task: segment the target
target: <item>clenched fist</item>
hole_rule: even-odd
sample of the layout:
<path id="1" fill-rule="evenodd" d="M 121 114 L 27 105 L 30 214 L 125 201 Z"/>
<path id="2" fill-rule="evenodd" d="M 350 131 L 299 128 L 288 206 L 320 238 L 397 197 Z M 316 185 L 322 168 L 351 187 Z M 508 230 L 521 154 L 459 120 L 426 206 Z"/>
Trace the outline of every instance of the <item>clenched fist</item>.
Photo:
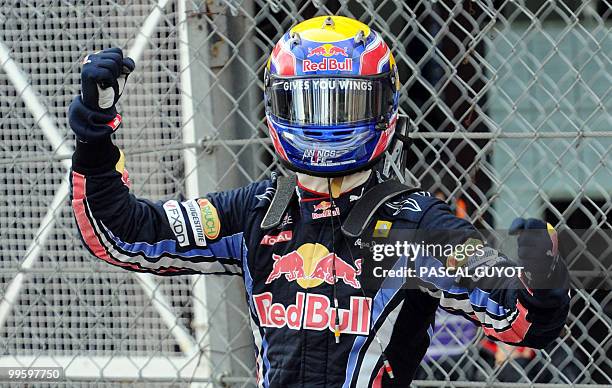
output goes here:
<path id="1" fill-rule="evenodd" d="M 551 277 L 560 261 L 558 236 L 556 231 L 552 225 L 540 220 L 531 218 L 527 219 L 521 218 L 517 218 L 512 223 L 509 230 L 510 234 L 518 236 L 518 257 L 524 263 L 529 284 L 535 288 L 541 287 L 546 288 L 552 288 L 557 285 Z"/>
<path id="2" fill-rule="evenodd" d="M 135 69 L 135 63 L 130 57 L 123 57 L 123 51 L 119 48 L 111 48 L 93 54 L 87 55 L 82 62 L 83 66 L 81 73 L 81 93 L 84 104 L 91 109 L 103 111 L 102 110 L 112 109 L 121 96 L 128 76 Z"/>

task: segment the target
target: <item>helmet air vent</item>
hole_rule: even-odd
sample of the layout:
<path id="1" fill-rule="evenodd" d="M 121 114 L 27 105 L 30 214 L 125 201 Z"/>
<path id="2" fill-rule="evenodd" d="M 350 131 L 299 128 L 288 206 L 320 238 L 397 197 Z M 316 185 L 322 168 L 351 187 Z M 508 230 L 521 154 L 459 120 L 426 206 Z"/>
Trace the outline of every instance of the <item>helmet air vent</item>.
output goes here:
<path id="1" fill-rule="evenodd" d="M 289 46 L 291 49 L 296 45 L 301 45 L 301 38 L 299 34 L 295 32 L 294 31 L 291 35 L 291 37 L 287 42 Z"/>
<path id="2" fill-rule="evenodd" d="M 365 34 L 363 30 L 360 30 L 356 35 L 354 38 L 354 43 L 357 44 L 361 44 L 365 45 L 366 41 L 365 38 Z"/>
<path id="3" fill-rule="evenodd" d="M 328 16 L 324 21 L 322 28 L 331 27 L 335 27 L 335 24 L 331 16 Z"/>

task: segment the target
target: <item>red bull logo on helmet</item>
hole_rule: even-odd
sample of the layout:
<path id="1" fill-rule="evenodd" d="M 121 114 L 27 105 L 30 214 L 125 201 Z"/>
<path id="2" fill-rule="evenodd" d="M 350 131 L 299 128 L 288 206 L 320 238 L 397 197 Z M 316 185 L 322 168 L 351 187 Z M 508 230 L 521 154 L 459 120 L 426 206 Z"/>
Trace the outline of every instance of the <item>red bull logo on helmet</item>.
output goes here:
<path id="1" fill-rule="evenodd" d="M 349 56 L 347 47 L 340 47 L 327 43 L 314 48 L 309 48 L 306 57 L 314 59 L 318 57 L 323 58 L 319 61 L 313 61 L 309 59 L 302 60 L 302 69 L 304 72 L 323 71 L 328 70 L 351 71 L 353 70 L 353 60 L 347 56 Z"/>
<path id="2" fill-rule="evenodd" d="M 318 244 L 306 243 L 299 247 L 298 249 L 284 255 L 279 255 L 273 254 L 274 261 L 272 270 L 265 283 L 268 284 L 284 275 L 286 281 L 296 281 L 299 286 L 306 289 L 318 286 L 324 283 L 330 284 L 334 284 L 333 269 L 334 263 L 335 265 L 337 282 L 341 281 L 350 286 L 357 289 L 361 288 L 361 284 L 357 278 L 361 273 L 361 259 L 354 260 L 356 268 L 351 265 L 339 257 L 334 253 L 330 253 L 325 246 Z"/>
<path id="3" fill-rule="evenodd" d="M 335 56 L 339 56 L 348 57 L 347 47 L 342 48 L 331 44 L 324 44 L 314 48 L 309 48 L 308 51 L 307 58 L 318 56 L 329 57 Z"/>
<path id="4" fill-rule="evenodd" d="M 351 58 L 348 58 L 343 61 L 340 61 L 335 58 L 328 58 L 324 57 L 320 62 L 314 62 L 307 59 L 303 60 L 302 65 L 302 70 L 305 72 L 309 72 L 331 70 L 344 71 L 351 72 L 353 69 L 353 62 Z"/>

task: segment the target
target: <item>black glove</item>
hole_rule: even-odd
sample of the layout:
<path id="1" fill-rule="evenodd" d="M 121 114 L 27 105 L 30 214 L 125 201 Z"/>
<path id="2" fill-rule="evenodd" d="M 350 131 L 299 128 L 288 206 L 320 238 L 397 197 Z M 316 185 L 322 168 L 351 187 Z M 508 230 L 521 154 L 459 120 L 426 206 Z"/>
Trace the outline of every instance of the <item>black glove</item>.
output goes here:
<path id="1" fill-rule="evenodd" d="M 536 288 L 555 288 L 558 286 L 555 282 L 552 276 L 560 259 L 558 239 L 557 233 L 553 226 L 543 221 L 531 218 L 529 219 L 517 218 L 512 223 L 509 230 L 510 235 L 518 235 L 518 256 L 524 265 L 527 279 L 530 286 Z"/>
<path id="2" fill-rule="evenodd" d="M 70 105 L 69 112 L 69 123 L 79 140 L 85 142 L 95 142 L 105 137 L 115 131 L 121 122 L 121 116 L 117 114 L 115 105 L 121 96 L 128 76 L 135 69 L 135 62 L 130 58 L 124 57 L 121 48 L 111 48 L 86 56 L 82 62 L 83 66 L 81 73 L 81 96 L 77 96 Z"/>

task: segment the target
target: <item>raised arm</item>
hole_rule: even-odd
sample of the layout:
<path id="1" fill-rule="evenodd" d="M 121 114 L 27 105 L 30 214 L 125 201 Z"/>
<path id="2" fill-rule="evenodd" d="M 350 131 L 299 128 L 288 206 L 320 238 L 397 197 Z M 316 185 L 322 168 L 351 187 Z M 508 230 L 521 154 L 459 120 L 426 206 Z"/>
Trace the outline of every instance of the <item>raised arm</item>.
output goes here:
<path id="1" fill-rule="evenodd" d="M 154 202 L 137 198 L 129 192 L 129 181 L 123 153 L 112 143 L 111 135 L 122 121 L 115 108 L 128 74 L 134 69 L 134 63 L 128 58 L 124 58 L 120 49 L 109 49 L 89 56 L 85 59 L 82 72 L 82 93 L 73 100 L 69 110 L 70 125 L 77 137 L 71 176 L 72 188 L 72 204 L 78 229 L 87 248 L 93 255 L 113 265 L 130 270 L 165 275 L 201 273 L 224 274 L 240 274 L 246 252 L 243 248 L 245 223 L 242 218 L 246 215 L 252 198 L 269 183 L 263 182 L 228 192 L 211 194 L 204 198 L 180 202 L 173 200 Z"/>
<path id="2" fill-rule="evenodd" d="M 556 236 L 547 230 L 547 225 L 541 221 L 519 219 L 513 224 L 512 231 L 518 234 L 519 260 L 514 261 L 492 248 L 486 247 L 483 255 L 470 257 L 467 265 L 472 274 L 478 266 L 498 268 L 524 266 L 526 276 L 466 279 L 458 283 L 447 279 L 430 279 L 428 292 L 440 298 L 440 306 L 451 313 L 460 314 L 481 325 L 486 335 L 509 344 L 526 346 L 534 348 L 543 348 L 558 337 L 569 313 L 568 274 L 563 261 L 558 259 Z M 460 241 L 452 241 L 453 244 L 462 243 L 477 235 L 475 228 L 468 222 L 453 215 L 445 203 L 438 201 L 425 214 L 420 227 L 427 230 L 448 231 L 460 231 L 453 235 L 456 240 L 463 236 Z M 417 261 L 417 265 L 449 265 L 448 258 L 446 263 L 430 261 L 426 263 Z"/>

